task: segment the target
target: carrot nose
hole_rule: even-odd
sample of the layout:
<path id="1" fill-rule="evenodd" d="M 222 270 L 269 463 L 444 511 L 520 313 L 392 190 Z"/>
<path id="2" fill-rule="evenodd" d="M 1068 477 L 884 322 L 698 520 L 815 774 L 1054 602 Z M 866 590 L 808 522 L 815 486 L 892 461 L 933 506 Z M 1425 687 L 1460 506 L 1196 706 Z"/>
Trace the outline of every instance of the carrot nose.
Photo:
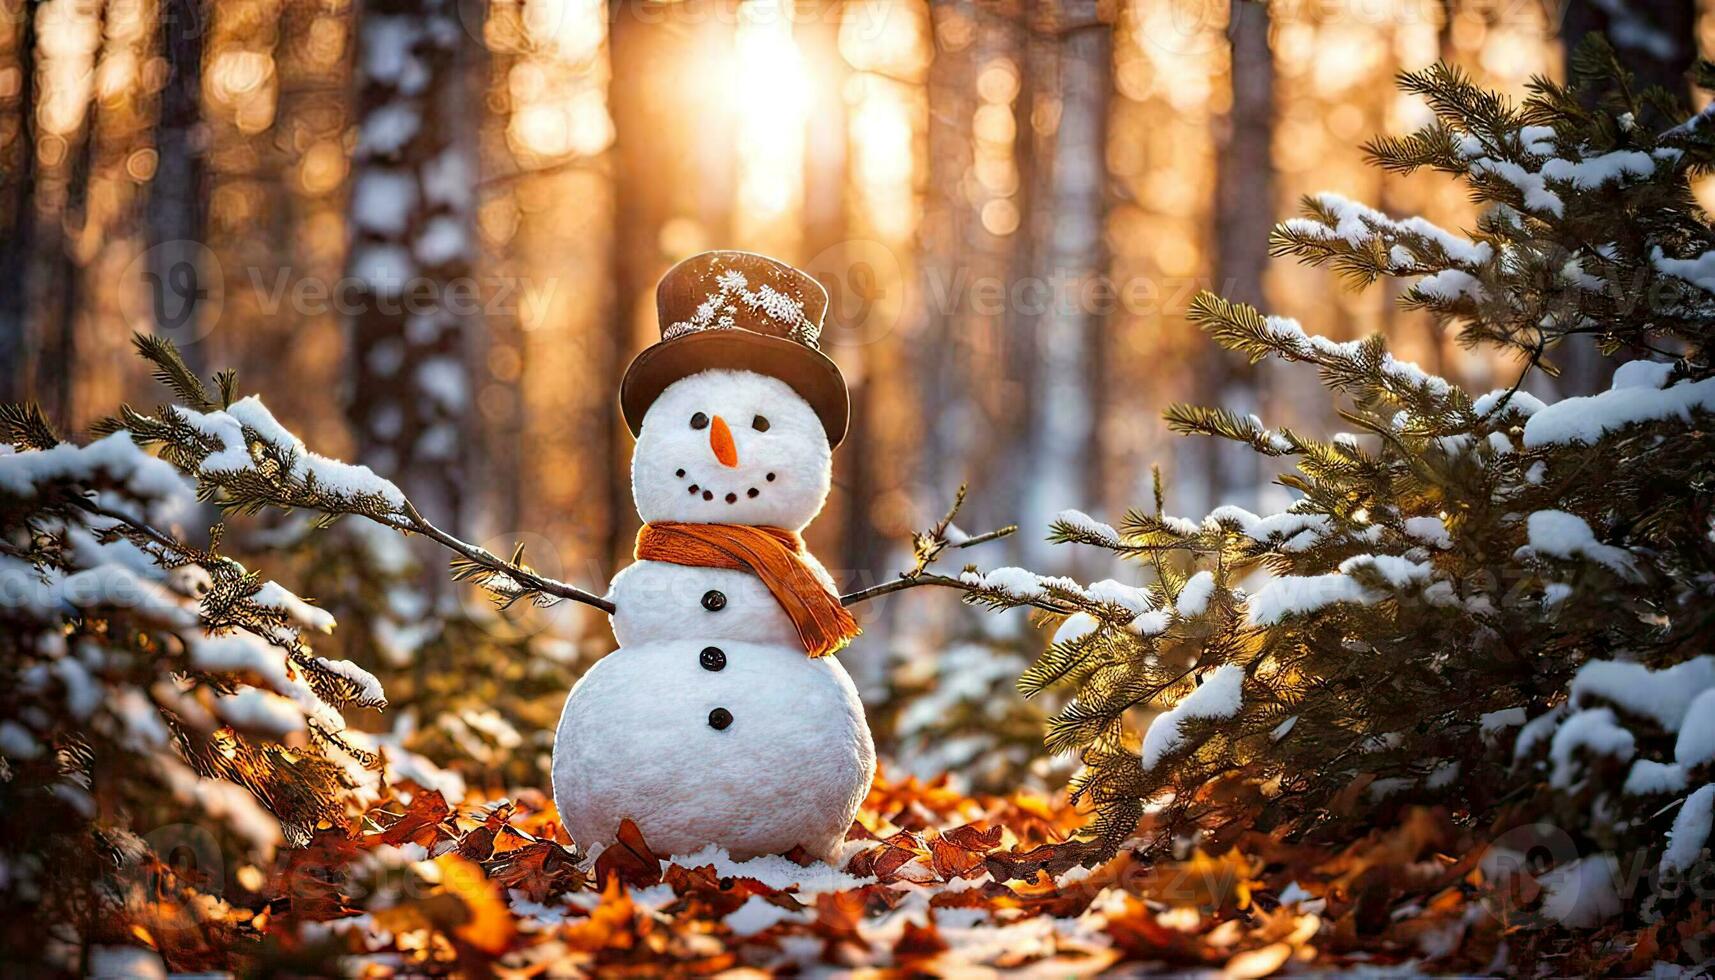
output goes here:
<path id="1" fill-rule="evenodd" d="M 713 418 L 710 434 L 710 446 L 719 462 L 727 467 L 736 467 L 739 462 L 735 444 L 730 429 L 721 416 L 717 415 Z"/>

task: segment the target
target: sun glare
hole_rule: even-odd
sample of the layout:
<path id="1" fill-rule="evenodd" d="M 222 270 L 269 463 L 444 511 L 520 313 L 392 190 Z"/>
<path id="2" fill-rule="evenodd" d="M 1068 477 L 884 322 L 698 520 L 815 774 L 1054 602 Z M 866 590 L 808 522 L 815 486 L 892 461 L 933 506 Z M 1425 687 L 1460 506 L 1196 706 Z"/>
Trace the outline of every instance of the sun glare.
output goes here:
<path id="1" fill-rule="evenodd" d="M 609 71 L 605 50 L 606 22 L 603 5 L 596 0 L 528 0 L 517 9 L 518 18 L 490 18 L 510 31 L 521 31 L 522 37 L 491 38 L 491 42 L 511 42 L 521 53 L 507 76 L 508 90 L 515 109 L 508 128 L 509 140 L 522 156 L 541 162 L 599 154 L 611 143 L 614 134 L 604 95 Z"/>
<path id="2" fill-rule="evenodd" d="M 770 247 L 792 255 L 800 237 L 793 217 L 802 205 L 805 131 L 811 81 L 803 55 L 795 39 L 789 10 L 778 0 L 752 0 L 741 5 L 732 50 L 731 76 L 734 83 L 729 108 L 733 115 L 738 168 L 738 235 L 750 247 Z"/>

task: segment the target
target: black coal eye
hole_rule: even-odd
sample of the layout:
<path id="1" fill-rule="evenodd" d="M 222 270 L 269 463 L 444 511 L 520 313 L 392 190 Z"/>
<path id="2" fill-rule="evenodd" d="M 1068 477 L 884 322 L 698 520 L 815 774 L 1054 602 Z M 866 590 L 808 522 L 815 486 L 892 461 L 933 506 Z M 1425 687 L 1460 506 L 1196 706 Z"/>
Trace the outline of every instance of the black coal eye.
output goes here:
<path id="1" fill-rule="evenodd" d="M 692 428 L 698 430 L 706 428 L 709 424 L 709 418 L 705 413 L 697 412 L 691 417 L 690 424 Z"/>
<path id="2" fill-rule="evenodd" d="M 756 431 L 766 432 L 769 428 L 770 424 L 766 418 L 760 415 L 756 415 L 753 419 L 752 426 Z"/>

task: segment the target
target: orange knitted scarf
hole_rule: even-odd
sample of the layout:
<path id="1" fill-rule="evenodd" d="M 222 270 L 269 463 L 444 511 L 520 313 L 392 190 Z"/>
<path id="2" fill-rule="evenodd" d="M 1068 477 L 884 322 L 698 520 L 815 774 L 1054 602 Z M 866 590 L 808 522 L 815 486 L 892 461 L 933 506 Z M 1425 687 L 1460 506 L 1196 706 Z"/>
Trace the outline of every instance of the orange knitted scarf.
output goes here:
<path id="1" fill-rule="evenodd" d="M 854 619 L 803 560 L 804 545 L 798 533 L 775 527 L 666 522 L 645 524 L 637 535 L 635 558 L 698 567 L 746 570 L 758 576 L 792 621 L 808 655 L 813 658 L 835 653 L 861 632 Z"/>

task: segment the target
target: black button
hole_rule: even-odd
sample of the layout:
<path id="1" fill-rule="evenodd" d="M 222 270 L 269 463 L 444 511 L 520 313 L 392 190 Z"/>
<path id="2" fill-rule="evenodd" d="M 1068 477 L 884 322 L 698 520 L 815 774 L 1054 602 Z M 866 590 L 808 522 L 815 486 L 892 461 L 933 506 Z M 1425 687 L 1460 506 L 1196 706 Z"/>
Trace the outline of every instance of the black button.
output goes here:
<path id="1" fill-rule="evenodd" d="M 733 720 L 731 712 L 724 708 L 717 707 L 710 712 L 708 718 L 708 725 L 717 730 L 723 730 L 730 726 Z"/>
<path id="2" fill-rule="evenodd" d="M 727 599 L 723 592 L 716 590 L 709 590 L 701 597 L 701 604 L 707 611 L 718 611 L 725 608 Z"/>
<path id="3" fill-rule="evenodd" d="M 727 657 L 722 650 L 716 647 L 711 646 L 703 649 L 700 654 L 700 664 L 707 671 L 720 671 L 727 665 Z"/>

